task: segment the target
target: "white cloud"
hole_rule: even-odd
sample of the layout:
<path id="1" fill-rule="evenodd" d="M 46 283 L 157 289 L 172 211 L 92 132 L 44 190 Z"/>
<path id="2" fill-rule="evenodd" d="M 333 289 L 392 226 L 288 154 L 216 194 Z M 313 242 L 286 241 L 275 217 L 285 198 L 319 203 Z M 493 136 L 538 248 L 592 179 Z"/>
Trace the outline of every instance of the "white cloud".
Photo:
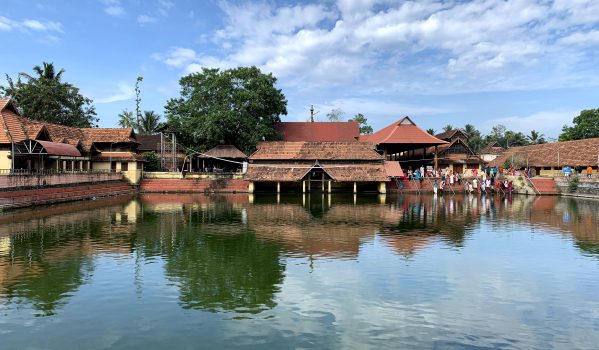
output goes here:
<path id="1" fill-rule="evenodd" d="M 171 1 L 165 0 L 159 0 L 158 3 L 158 12 L 163 16 L 167 16 L 171 8 L 174 7 L 175 4 Z"/>
<path id="2" fill-rule="evenodd" d="M 120 83 L 117 87 L 117 91 L 110 95 L 103 97 L 94 98 L 94 102 L 100 104 L 109 103 L 128 100 L 135 98 L 135 93 L 134 89 L 130 86 L 124 83 Z"/>
<path id="3" fill-rule="evenodd" d="M 273 73 L 290 85 L 307 87 L 340 86 L 358 89 L 384 87 L 388 91 L 406 92 L 424 89 L 428 92 L 448 93 L 480 90 L 535 89 L 547 82 L 561 86 L 588 84 L 588 72 L 583 73 L 575 65 L 569 67 L 559 64 L 563 57 L 571 63 L 580 51 L 596 42 L 597 31 L 581 32 L 580 25 L 598 25 L 599 6 L 597 1 L 573 1 L 485 0 L 470 2 L 425 0 L 398 2 L 387 0 L 339 0 L 334 4 L 275 5 L 263 2 L 222 2 L 221 7 L 226 16 L 225 24 L 210 37 L 217 49 L 209 56 L 195 54 L 184 62 L 174 59 L 178 68 L 185 72 L 194 71 L 203 64 L 217 64 L 223 67 L 254 65 Z M 173 60 L 164 60 L 173 67 Z M 579 55 L 577 63 L 585 60 Z"/>
<path id="4" fill-rule="evenodd" d="M 144 14 L 137 16 L 137 21 L 138 23 L 143 25 L 144 24 L 154 23 L 158 20 L 156 18 L 149 15 Z"/>
<path id="5" fill-rule="evenodd" d="M 529 115 L 515 116 L 500 118 L 490 119 L 480 126 L 483 132 L 489 132 L 494 125 L 500 124 L 505 125 L 508 129 L 520 131 L 526 134 L 533 130 L 539 131 L 548 136 L 558 136 L 563 125 L 567 124 L 571 124 L 573 117 L 581 112 L 577 110 L 551 110 L 549 111 L 542 111 Z"/>
<path id="6" fill-rule="evenodd" d="M 126 12 L 123 6 L 122 5 L 120 0 L 102 0 L 105 6 L 104 11 L 106 13 L 111 16 L 115 17 L 119 17 L 124 16 Z"/>
<path id="7" fill-rule="evenodd" d="M 17 29 L 27 32 L 28 31 L 47 32 L 64 33 L 61 22 L 49 21 L 38 20 L 32 19 L 25 19 L 21 21 L 17 21 L 1 16 L 0 17 L 0 31 L 11 31 Z"/>

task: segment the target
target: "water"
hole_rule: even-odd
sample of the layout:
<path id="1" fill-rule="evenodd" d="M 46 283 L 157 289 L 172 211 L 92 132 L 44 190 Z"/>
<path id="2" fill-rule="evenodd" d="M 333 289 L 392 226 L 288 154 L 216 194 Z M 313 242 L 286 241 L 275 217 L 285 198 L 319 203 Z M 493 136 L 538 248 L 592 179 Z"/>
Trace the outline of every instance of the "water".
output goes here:
<path id="1" fill-rule="evenodd" d="M 278 197 L 238 195 L 221 196 L 152 194 L 135 199 L 119 198 L 66 204 L 0 214 L 0 349 L 138 349 L 263 348 L 378 349 L 382 348 L 449 349 L 598 349 L 599 340 L 599 201 L 548 197 L 491 198 L 412 196 L 303 196 Z"/>

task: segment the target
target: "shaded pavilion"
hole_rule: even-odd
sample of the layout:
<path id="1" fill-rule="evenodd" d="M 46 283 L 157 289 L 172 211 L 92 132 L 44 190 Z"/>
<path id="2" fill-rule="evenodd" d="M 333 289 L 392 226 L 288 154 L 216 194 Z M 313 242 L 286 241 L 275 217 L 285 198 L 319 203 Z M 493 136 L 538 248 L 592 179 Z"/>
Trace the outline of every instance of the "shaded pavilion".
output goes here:
<path id="1" fill-rule="evenodd" d="M 437 152 L 436 148 L 441 145 L 449 144 L 448 142 L 439 139 L 418 127 L 410 118 L 406 116 L 400 120 L 370 135 L 361 135 L 359 140 L 363 142 L 371 142 L 376 146 L 376 150 L 383 155 L 384 159 L 405 162 L 412 162 L 416 166 L 421 164 L 428 163 L 429 159 L 425 159 L 426 149 L 433 146 L 434 152 L 433 164 L 436 169 L 438 167 Z"/>
<path id="2" fill-rule="evenodd" d="M 241 171 L 243 167 L 241 163 L 247 160 L 248 156 L 233 145 L 217 145 L 211 149 L 198 155 L 197 160 L 197 167 L 203 171 L 201 172 L 224 172 L 229 173 Z"/>

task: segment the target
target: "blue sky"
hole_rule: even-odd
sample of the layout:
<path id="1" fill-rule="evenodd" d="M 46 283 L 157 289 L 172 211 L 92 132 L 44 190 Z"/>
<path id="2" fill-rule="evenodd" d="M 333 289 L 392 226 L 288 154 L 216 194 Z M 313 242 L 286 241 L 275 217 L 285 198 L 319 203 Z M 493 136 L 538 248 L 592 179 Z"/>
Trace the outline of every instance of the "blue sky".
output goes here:
<path id="1" fill-rule="evenodd" d="M 125 108 L 134 109 L 134 86 L 136 77 L 142 75 L 142 108 L 155 110 L 162 115 L 165 101 L 178 95 L 178 78 L 203 66 L 227 68 L 243 65 L 256 65 L 266 72 L 273 72 L 289 103 L 287 121 L 306 121 L 310 104 L 314 104 L 321 121 L 332 108 L 341 108 L 347 119 L 359 112 L 365 114 L 373 128 L 378 129 L 406 115 L 411 116 L 420 127 L 439 130 L 448 123 L 458 127 L 470 122 L 485 132 L 498 123 L 525 132 L 536 128 L 552 138 L 583 109 L 599 108 L 599 0 L 518 1 L 489 0 L 477 1 L 430 1 L 346 0 L 315 2 L 301 1 L 218 1 L 130 0 L 39 1 L 3 0 L 0 15 L 0 38 L 4 46 L 4 54 L 0 55 L 0 72 L 15 77 L 18 72 L 30 72 L 33 66 L 47 61 L 65 69 L 64 79 L 81 88 L 83 94 L 93 99 L 103 127 L 116 126 L 118 113 Z"/>

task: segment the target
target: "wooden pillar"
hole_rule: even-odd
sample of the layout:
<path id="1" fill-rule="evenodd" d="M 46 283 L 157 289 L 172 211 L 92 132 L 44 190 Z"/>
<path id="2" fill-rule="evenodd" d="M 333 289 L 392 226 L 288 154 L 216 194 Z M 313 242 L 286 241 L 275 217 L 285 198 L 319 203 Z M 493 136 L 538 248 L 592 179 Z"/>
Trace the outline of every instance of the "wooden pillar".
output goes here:
<path id="1" fill-rule="evenodd" d="M 437 170 L 438 168 L 438 157 L 437 150 L 438 146 L 436 145 L 435 144 L 434 151 L 434 170 Z"/>
<path id="2" fill-rule="evenodd" d="M 354 194 L 357 193 L 357 182 L 354 182 L 353 185 L 353 192 Z"/>
<path id="3" fill-rule="evenodd" d="M 302 193 L 305 193 L 306 191 L 306 181 L 304 180 L 302 180 Z"/>
<path id="4" fill-rule="evenodd" d="M 280 182 L 277 182 L 277 193 L 280 193 Z"/>
<path id="5" fill-rule="evenodd" d="M 328 180 L 328 193 L 331 193 L 332 183 L 332 181 L 330 180 Z"/>

